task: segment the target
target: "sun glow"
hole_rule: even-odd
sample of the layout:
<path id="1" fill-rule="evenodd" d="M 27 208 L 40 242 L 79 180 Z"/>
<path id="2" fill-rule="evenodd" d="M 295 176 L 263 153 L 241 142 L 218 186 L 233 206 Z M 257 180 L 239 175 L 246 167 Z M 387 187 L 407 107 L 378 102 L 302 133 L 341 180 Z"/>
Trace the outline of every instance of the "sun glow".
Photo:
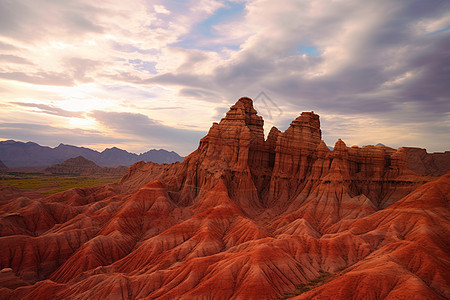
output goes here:
<path id="1" fill-rule="evenodd" d="M 86 112 L 94 110 L 102 110 L 113 106 L 119 102 L 119 100 L 111 99 L 107 93 L 93 83 L 88 83 L 69 87 L 65 86 L 37 86 L 36 88 L 43 92 L 49 93 L 53 99 L 53 104 L 62 109 L 72 111 L 82 111 Z"/>
<path id="2" fill-rule="evenodd" d="M 70 118 L 69 120 L 69 124 L 74 127 L 77 128 L 83 127 L 81 128 L 91 127 L 89 128 L 95 127 L 96 123 L 97 122 L 93 119 L 89 118 Z"/>

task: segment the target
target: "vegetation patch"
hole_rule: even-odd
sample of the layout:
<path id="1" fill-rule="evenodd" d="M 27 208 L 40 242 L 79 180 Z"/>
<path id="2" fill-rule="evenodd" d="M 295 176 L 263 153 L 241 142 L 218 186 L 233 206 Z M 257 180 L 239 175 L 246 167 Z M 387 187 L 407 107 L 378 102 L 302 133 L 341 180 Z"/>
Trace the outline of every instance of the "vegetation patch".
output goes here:
<path id="1" fill-rule="evenodd" d="M 309 291 L 323 284 L 331 279 L 334 275 L 322 270 L 319 271 L 319 276 L 316 278 L 306 283 L 302 283 L 295 286 L 295 290 L 291 292 L 285 292 L 284 295 L 283 299 L 287 299 L 301 294 Z"/>
<path id="2" fill-rule="evenodd" d="M 120 176 L 88 176 L 66 175 L 51 175 L 40 173 L 10 173 L 6 176 L 0 176 L 0 185 L 9 185 L 17 188 L 21 190 L 31 190 L 40 192 L 44 194 L 53 194 L 73 188 L 78 187 L 91 187 L 103 185 L 110 183 L 117 182 L 120 178 Z"/>

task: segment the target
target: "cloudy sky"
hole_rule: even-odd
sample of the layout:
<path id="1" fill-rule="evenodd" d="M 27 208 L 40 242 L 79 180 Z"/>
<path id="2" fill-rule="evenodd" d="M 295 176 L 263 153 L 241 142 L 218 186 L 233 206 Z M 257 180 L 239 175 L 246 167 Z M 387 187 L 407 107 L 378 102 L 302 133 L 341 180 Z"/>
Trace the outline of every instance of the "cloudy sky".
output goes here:
<path id="1" fill-rule="evenodd" d="M 418 146 L 433 151 L 450 150 L 450 0 L 367 1 L 355 0 L 305 0 L 193 1 L 109 0 L 101 1 L 79 0 L 0 0 L 0 140 L 11 139 L 35 142 L 53 147 L 61 143 L 90 147 L 99 150 L 114 146 L 138 153 L 154 148 L 165 148 L 186 155 L 197 147 L 199 139 L 206 134 L 212 122 L 219 120 L 233 103 L 241 96 L 253 97 L 257 109 L 264 118 L 266 133 L 274 125 L 283 130 L 303 111 L 313 110 L 321 116 L 323 139 L 331 146 L 341 137 L 349 146 L 382 143 L 393 147 Z"/>

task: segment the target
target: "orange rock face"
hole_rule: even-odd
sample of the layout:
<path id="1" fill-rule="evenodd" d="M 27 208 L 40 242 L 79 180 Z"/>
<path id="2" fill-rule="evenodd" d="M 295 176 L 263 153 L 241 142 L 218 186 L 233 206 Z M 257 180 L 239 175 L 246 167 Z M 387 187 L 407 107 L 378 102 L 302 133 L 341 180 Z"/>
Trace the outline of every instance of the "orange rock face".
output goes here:
<path id="1" fill-rule="evenodd" d="M 450 151 L 441 152 L 435 153 L 427 153 L 426 149 L 417 148 L 409 147 L 405 147 L 406 152 L 408 160 L 408 167 L 412 170 L 418 174 L 422 175 L 435 176 L 441 176 L 450 170 Z"/>
<path id="2" fill-rule="evenodd" d="M 212 298 L 217 299 L 275 299 L 279 298 L 320 299 L 400 299 L 406 298 L 445 299 L 450 298 L 449 229 L 450 172 L 435 181 L 422 177 L 408 169 L 407 150 L 380 146 L 348 147 L 340 139 L 331 152 L 321 138 L 319 116 L 311 112 L 303 112 L 284 133 L 273 127 L 265 140 L 263 130 L 263 121 L 254 109 L 250 98 L 241 98 L 219 123 L 214 123 L 209 132 L 200 142 L 199 147 L 181 163 L 162 165 L 141 162 L 131 166 L 119 183 L 93 188 L 79 188 L 45 197 L 30 193 L 24 194 L 12 188 L 0 187 L 0 296 L 5 299 L 184 299 Z"/>

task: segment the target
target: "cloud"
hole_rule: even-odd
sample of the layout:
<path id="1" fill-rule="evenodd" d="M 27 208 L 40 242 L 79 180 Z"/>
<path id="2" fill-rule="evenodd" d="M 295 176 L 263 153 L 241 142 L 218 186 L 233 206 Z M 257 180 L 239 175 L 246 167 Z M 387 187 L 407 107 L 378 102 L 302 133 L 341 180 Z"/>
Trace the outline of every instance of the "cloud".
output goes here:
<path id="1" fill-rule="evenodd" d="M 13 55 L 4 54 L 0 54 L 0 62 L 12 63 L 17 64 L 23 64 L 28 65 L 32 64 L 30 61 L 22 57 Z"/>
<path id="2" fill-rule="evenodd" d="M 163 141 L 164 145 L 174 142 L 180 149 L 195 148 L 199 138 L 195 134 L 176 130 L 163 124 L 176 124 L 182 116 L 182 123 L 207 130 L 210 122 L 219 120 L 231 104 L 242 96 L 256 97 L 263 90 L 283 112 L 280 120 L 266 118 L 270 111 L 261 110 L 268 125 L 286 126 L 302 111 L 314 110 L 326 120 L 324 131 L 331 138 L 358 136 L 352 143 L 368 143 L 363 133 L 370 132 L 374 141 L 388 143 L 382 137 L 389 136 L 393 144 L 412 143 L 437 150 L 450 149 L 450 142 L 441 133 L 449 131 L 450 100 L 450 68 L 450 2 L 437 0 L 387 1 L 340 1 L 280 0 L 222 1 L 208 0 L 168 1 L 112 0 L 106 4 L 83 0 L 52 1 L 48 0 L 30 1 L 0 1 L 0 63 L 1 100 L 9 102 L 36 102 L 47 105 L 47 109 L 36 108 L 47 114 L 55 114 L 60 101 L 77 103 L 102 102 L 102 108 L 88 108 L 86 113 L 95 115 L 99 124 L 141 143 Z M 159 113 L 154 119 L 144 116 L 143 111 Z M 175 135 L 172 139 L 145 128 Z M 114 125 L 114 118 L 133 125 Z M 111 111 L 129 111 L 124 115 L 115 115 Z M 396 141 L 392 136 L 392 131 L 399 135 Z"/>
<path id="3" fill-rule="evenodd" d="M 113 49 L 121 52 L 132 53 L 148 54 L 155 55 L 159 53 L 159 50 L 154 48 L 147 49 L 143 49 L 135 46 L 132 44 L 125 44 L 127 43 L 122 44 L 116 41 L 111 41 L 111 46 Z"/>
<path id="4" fill-rule="evenodd" d="M 65 58 L 66 72 L 70 72 L 73 79 L 79 82 L 89 82 L 95 80 L 91 77 L 94 76 L 97 69 L 103 65 L 103 62 L 90 59 L 83 58 L 77 57 Z"/>
<path id="5" fill-rule="evenodd" d="M 420 120 L 421 124 L 434 123 L 427 129 L 434 129 L 433 133 L 450 130 L 448 120 L 450 109 L 449 94 L 450 66 L 450 30 L 436 31 L 436 20 L 450 20 L 450 3 L 440 1 L 413 1 L 401 2 L 381 1 L 369 3 L 354 1 L 341 2 L 299 1 L 253 1 L 246 6 L 246 15 L 234 27 L 254 28 L 253 35 L 245 41 L 231 59 L 217 63 L 210 58 L 196 63 L 212 66 L 210 76 L 194 73 L 187 68 L 181 68 L 176 71 L 156 76 L 147 81 L 180 86 L 180 96 L 195 95 L 201 97 L 196 91 L 211 90 L 228 98 L 236 99 L 243 95 L 256 95 L 260 91 L 264 91 L 273 98 L 279 100 L 279 105 L 293 109 L 309 110 L 313 109 L 323 114 L 336 114 L 376 119 L 379 124 L 383 122 L 402 129 L 398 132 L 414 129 L 409 120 Z M 314 47 L 321 56 L 303 55 L 296 50 L 303 47 Z M 373 131 L 380 140 L 389 129 Z M 438 147 L 421 133 L 419 140 Z M 449 142 L 441 142 L 442 147 L 450 147 Z M 440 21 L 441 27 L 449 26 L 444 21 Z M 333 135 L 338 136 L 340 131 L 334 130 Z"/>
<path id="6" fill-rule="evenodd" d="M 442 67 L 448 59 L 448 33 L 444 32 L 439 35 L 429 36 L 422 32 L 416 32 L 415 27 L 419 23 L 418 14 L 426 19 L 441 14 L 442 9 L 449 5 L 437 1 L 423 10 L 420 1 L 391 5 L 391 10 L 386 14 L 384 3 L 370 4 L 353 2 L 348 14 L 349 4 L 332 3 L 322 6 L 314 2 L 297 1 L 297 6 L 291 1 L 285 1 L 281 4 L 272 5 L 265 1 L 255 1 L 247 6 L 248 13 L 244 22 L 254 22 L 253 27 L 262 28 L 244 44 L 243 49 L 231 60 L 212 69 L 211 84 L 188 71 L 155 76 L 151 81 L 169 84 L 177 84 L 193 87 L 221 87 L 226 90 L 230 87 L 240 92 L 260 88 L 283 96 L 294 105 L 298 103 L 298 97 L 313 102 L 315 106 L 344 113 L 348 111 L 373 112 L 392 108 L 397 100 L 392 94 L 402 95 L 401 90 L 393 91 L 382 85 L 408 72 L 417 72 L 416 82 L 420 80 L 422 86 L 441 78 L 435 85 L 445 89 L 444 80 L 449 79 L 444 67 L 439 68 L 433 67 L 433 61 L 440 61 Z M 302 47 L 302 43 L 314 39 L 314 47 L 324 53 L 319 57 L 305 57 L 301 55 L 289 55 L 295 48 Z M 438 91 L 434 88 L 426 91 L 428 96 Z M 415 97 L 409 99 L 405 97 L 404 101 L 416 101 L 422 99 Z M 402 91 L 408 91 L 410 86 L 404 84 Z M 371 105 L 372 102 L 381 102 L 383 105 Z M 270 6 L 262 10 L 265 3 Z M 431 72 L 424 72 L 428 68 Z"/>
<path id="7" fill-rule="evenodd" d="M 14 38 L 21 38 L 30 42 L 34 40 L 40 39 L 44 36 L 53 34 L 55 36 L 67 34 L 86 34 L 90 32 L 103 32 L 102 26 L 96 23 L 99 11 L 94 7 L 86 2 L 69 0 L 62 2 L 45 0 L 35 1 L 18 0 L 16 1 L 0 1 L 0 34 L 6 36 Z"/>
<path id="8" fill-rule="evenodd" d="M 0 41 L 0 49 L 7 51 L 16 50 L 18 50 L 18 48 L 8 43 L 7 43 Z"/>
<path id="9" fill-rule="evenodd" d="M 166 9 L 163 5 L 154 5 L 153 7 L 155 11 L 156 12 L 162 14 L 170 14 L 170 11 Z"/>
<path id="10" fill-rule="evenodd" d="M 401 126 L 398 127 L 395 120 L 386 120 L 369 117 L 351 116 L 329 115 L 325 116 L 321 116 L 322 136 L 328 146 L 334 146 L 334 143 L 340 138 L 346 142 L 347 146 L 356 145 L 362 146 L 365 145 L 374 145 L 381 143 L 396 148 L 404 146 L 415 147 L 425 147 L 429 152 L 442 151 L 442 143 L 447 140 L 448 132 L 439 121 L 432 122 L 428 121 L 403 121 Z"/>
<path id="11" fill-rule="evenodd" d="M 201 99 L 206 101 L 219 102 L 222 100 L 221 96 L 217 94 L 212 91 L 205 89 L 186 88 L 182 88 L 178 93 L 182 96 L 189 97 L 197 99 Z"/>
<path id="12" fill-rule="evenodd" d="M 46 145 L 55 146 L 61 143 L 67 144 L 82 145 L 108 144 L 113 145 L 129 142 L 131 142 L 131 140 L 121 137 L 106 136 L 101 132 L 93 130 L 74 129 L 60 128 L 52 126 L 32 123 L 14 123 L 0 122 L 0 139 L 11 139 L 36 142 L 42 145 Z"/>
<path id="13" fill-rule="evenodd" d="M 182 109 L 182 107 L 176 106 L 174 107 L 160 107 L 146 108 L 149 110 L 177 110 Z"/>
<path id="14" fill-rule="evenodd" d="M 125 136 L 131 139 L 139 139 L 146 142 L 154 148 L 156 144 L 162 147 L 170 147 L 179 153 L 185 155 L 194 150 L 198 144 L 199 141 L 207 132 L 174 128 L 163 124 L 140 113 L 117 112 L 94 111 L 88 115 L 95 119 L 109 129 L 117 133 L 121 136 Z"/>
<path id="15" fill-rule="evenodd" d="M 245 12 L 245 2 L 237 2 L 225 1 L 223 5 L 219 7 L 205 19 L 200 22 L 198 22 L 193 26 L 188 34 L 181 36 L 176 43 L 170 44 L 173 46 L 180 47 L 186 49 L 219 50 L 224 47 L 238 47 L 243 40 L 241 36 L 230 35 L 230 33 L 224 25 L 229 23 L 243 16 Z"/>
<path id="16" fill-rule="evenodd" d="M 28 74 L 24 72 L 0 72 L 0 78 L 17 81 L 40 85 L 66 86 L 72 86 L 74 83 L 73 79 L 65 74 L 56 73 L 52 72 L 48 73 L 49 72 L 42 72 L 32 73 Z"/>
<path id="17" fill-rule="evenodd" d="M 76 117 L 80 118 L 84 116 L 84 112 L 78 111 L 69 111 L 53 106 L 49 105 L 32 103 L 14 102 L 10 102 L 10 104 L 12 104 L 24 107 L 36 108 L 39 110 L 33 110 L 33 112 L 43 113 L 53 115 L 64 117 Z"/>

